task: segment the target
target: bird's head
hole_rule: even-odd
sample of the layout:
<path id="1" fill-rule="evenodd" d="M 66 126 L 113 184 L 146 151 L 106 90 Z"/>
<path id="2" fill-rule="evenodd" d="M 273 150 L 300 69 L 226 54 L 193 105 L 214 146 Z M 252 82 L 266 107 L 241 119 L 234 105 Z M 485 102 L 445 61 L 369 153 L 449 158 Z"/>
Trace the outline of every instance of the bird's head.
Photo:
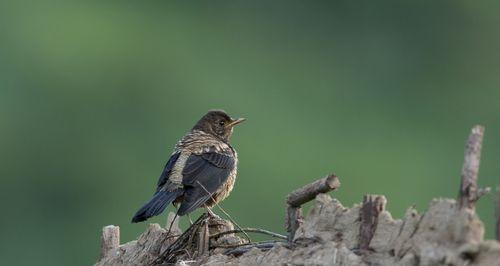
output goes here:
<path id="1" fill-rule="evenodd" d="M 204 132 L 212 135 L 224 141 L 229 141 L 233 131 L 233 127 L 241 122 L 245 121 L 245 118 L 234 119 L 229 116 L 225 111 L 221 110 L 211 110 L 199 120 L 193 128 L 193 130 L 200 130 Z"/>

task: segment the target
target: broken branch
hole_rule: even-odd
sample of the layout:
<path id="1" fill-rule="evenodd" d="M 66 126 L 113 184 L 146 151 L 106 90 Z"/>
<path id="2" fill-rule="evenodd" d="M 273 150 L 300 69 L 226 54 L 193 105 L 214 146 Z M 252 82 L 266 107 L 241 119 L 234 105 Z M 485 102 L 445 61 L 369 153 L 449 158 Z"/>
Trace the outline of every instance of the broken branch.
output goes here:
<path id="1" fill-rule="evenodd" d="M 295 207 L 299 207 L 303 204 L 308 202 L 314 199 L 318 194 L 322 193 L 326 193 L 339 187 L 340 185 L 338 178 L 335 174 L 331 174 L 326 177 L 304 186 L 301 188 L 295 190 L 289 194 L 286 201 L 288 205 Z"/>
<path id="2" fill-rule="evenodd" d="M 315 198 L 318 194 L 322 193 L 326 193 L 333 190 L 338 188 L 340 186 L 340 182 L 335 174 L 331 174 L 326 177 L 318 180 L 312 183 L 306 185 L 301 188 L 295 190 L 288 195 L 286 200 L 287 206 L 287 211 L 285 221 L 285 226 L 288 233 L 288 239 L 290 243 L 293 240 L 295 233 L 302 223 L 303 219 L 301 205 Z"/>
<path id="3" fill-rule="evenodd" d="M 482 144 L 484 132 L 484 127 L 476 124 L 472 129 L 466 144 L 463 167 L 461 173 L 461 182 L 458 199 L 460 208 L 465 208 L 474 209 L 476 201 L 483 195 L 489 192 L 489 188 L 482 189 L 478 189 L 477 184 L 478 174 L 480 162 Z"/>

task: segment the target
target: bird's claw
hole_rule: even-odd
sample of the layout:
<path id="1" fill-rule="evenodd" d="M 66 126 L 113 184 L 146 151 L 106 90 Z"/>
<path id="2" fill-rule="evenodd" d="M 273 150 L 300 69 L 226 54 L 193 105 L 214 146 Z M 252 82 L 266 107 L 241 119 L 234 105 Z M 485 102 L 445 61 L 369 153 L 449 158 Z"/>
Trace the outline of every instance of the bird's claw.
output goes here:
<path id="1" fill-rule="evenodd" d="M 206 208 L 208 216 L 212 218 L 220 219 L 220 217 L 213 212 L 210 208 Z"/>

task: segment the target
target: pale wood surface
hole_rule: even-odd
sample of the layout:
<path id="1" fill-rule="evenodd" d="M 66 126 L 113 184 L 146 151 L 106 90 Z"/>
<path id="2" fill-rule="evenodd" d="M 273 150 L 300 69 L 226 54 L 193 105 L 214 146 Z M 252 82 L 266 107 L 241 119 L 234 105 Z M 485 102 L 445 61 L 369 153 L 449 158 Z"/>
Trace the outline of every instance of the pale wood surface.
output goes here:
<path id="1" fill-rule="evenodd" d="M 359 238 L 359 248 L 364 251 L 368 250 L 371 241 L 377 228 L 378 218 L 381 212 L 385 210 L 386 200 L 385 196 L 379 195 L 364 195 L 362 206 L 360 212 L 360 216 L 361 220 Z"/>
<path id="2" fill-rule="evenodd" d="M 490 191 L 490 188 L 478 188 L 477 182 L 480 163 L 481 153 L 484 131 L 484 127 L 476 124 L 472 129 L 467 141 L 465 151 L 463 164 L 461 174 L 461 181 L 458 199 L 460 208 L 468 208 L 472 209 L 475 208 L 475 202 L 482 196 Z"/>
<path id="3" fill-rule="evenodd" d="M 500 266 L 500 242 L 493 240 L 484 240 L 484 225 L 474 211 L 474 204 L 488 189 L 478 189 L 477 182 L 481 147 L 484 128 L 476 126 L 472 131 L 467 143 L 458 200 L 440 198 L 431 201 L 426 210 L 420 214 L 414 207 L 409 207 L 402 219 L 396 219 L 385 209 L 386 199 L 381 195 L 368 195 L 364 197 L 363 202 L 348 208 L 325 193 L 338 187 L 340 183 L 336 176 L 332 175 L 314 182 L 290 193 L 287 199 L 286 229 L 289 234 L 289 242 L 270 241 L 259 243 L 246 244 L 245 240 L 233 234 L 234 226 L 228 221 L 207 219 L 205 215 L 200 217 L 195 224 L 182 233 L 174 222 L 172 231 L 168 232 L 157 224 L 151 224 L 137 240 L 119 245 L 119 228 L 115 226 L 108 226 L 103 229 L 101 243 L 101 255 L 96 265 L 247 265 L 324 265 L 347 266 L 389 265 L 414 266 L 447 265 Z M 300 206 L 311 199 L 315 199 L 312 208 L 304 218 Z M 500 238 L 500 204 L 498 202 L 496 212 L 497 238 Z"/>

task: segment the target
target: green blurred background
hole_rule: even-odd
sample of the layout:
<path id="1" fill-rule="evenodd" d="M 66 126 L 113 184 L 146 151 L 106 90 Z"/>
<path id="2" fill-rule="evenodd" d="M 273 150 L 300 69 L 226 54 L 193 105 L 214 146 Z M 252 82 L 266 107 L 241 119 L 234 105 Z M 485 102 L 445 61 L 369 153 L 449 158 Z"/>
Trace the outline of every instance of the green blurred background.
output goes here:
<path id="1" fill-rule="evenodd" d="M 233 115 L 247 117 L 248 121 L 236 129 L 232 142 L 240 154 L 239 177 L 232 195 L 222 205 L 243 226 L 256 226 L 283 233 L 285 195 L 293 189 L 331 172 L 340 175 L 342 188 L 332 194 L 348 206 L 360 201 L 364 193 L 384 193 L 388 199 L 388 209 L 398 218 L 413 204 L 422 212 L 433 197 L 456 197 L 465 141 L 472 125 L 479 123 L 487 126 L 480 175 L 480 185 L 500 185 L 500 46 L 498 1 L 272 1 L 208 1 L 197 3 L 161 1 L 59 1 L 2 1 L 0 5 L 0 166 L 2 214 L 0 228 L 0 260 L 2 265 L 90 265 L 97 259 L 101 226 L 111 224 L 120 225 L 123 242 L 132 240 L 147 227 L 147 223 L 133 224 L 129 222 L 136 209 L 151 196 L 156 181 L 175 143 L 209 108 L 221 108 Z M 478 203 L 478 212 L 485 223 L 488 237 L 493 237 L 492 197 L 485 197 Z M 165 224 L 166 214 L 151 220 Z"/>

